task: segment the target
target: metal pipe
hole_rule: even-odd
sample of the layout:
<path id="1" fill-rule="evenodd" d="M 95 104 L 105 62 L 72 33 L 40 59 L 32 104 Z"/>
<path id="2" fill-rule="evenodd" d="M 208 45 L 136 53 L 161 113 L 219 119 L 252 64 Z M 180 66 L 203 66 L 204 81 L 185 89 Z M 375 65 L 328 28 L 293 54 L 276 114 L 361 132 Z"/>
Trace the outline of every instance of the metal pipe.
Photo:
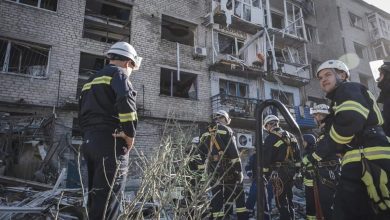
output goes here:
<path id="1" fill-rule="evenodd" d="M 47 209 L 47 207 L 16 207 L 0 206 L 0 212 L 17 213 L 41 213 Z"/>
<path id="2" fill-rule="evenodd" d="M 177 55 L 176 53 L 177 57 L 177 81 L 180 81 L 180 47 L 179 45 L 181 44 L 177 43 Z"/>

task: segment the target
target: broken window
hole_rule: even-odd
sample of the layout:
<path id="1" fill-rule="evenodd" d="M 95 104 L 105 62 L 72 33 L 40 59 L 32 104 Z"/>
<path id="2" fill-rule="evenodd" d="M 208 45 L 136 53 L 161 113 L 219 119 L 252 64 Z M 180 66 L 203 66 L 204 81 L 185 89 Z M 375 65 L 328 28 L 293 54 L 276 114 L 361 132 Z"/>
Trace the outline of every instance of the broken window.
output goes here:
<path id="1" fill-rule="evenodd" d="M 243 46 L 244 45 L 244 41 L 242 40 L 240 40 L 234 37 L 229 36 L 219 33 L 217 33 L 218 48 L 217 51 L 221 54 L 227 54 L 234 55 L 234 57 Z"/>
<path id="2" fill-rule="evenodd" d="M 387 25 L 385 20 L 381 19 L 383 18 L 378 17 L 378 20 L 380 25 L 379 25 L 383 35 L 385 38 L 389 38 L 390 36 L 390 26 Z"/>
<path id="3" fill-rule="evenodd" d="M 220 79 L 219 82 L 220 94 L 226 94 L 232 96 L 247 98 L 248 98 L 249 94 L 249 88 L 248 84 L 237 82 L 230 81 L 222 79 Z"/>
<path id="4" fill-rule="evenodd" d="M 351 26 L 364 30 L 363 26 L 363 22 L 362 18 L 350 12 L 349 13 L 350 22 Z"/>
<path id="5" fill-rule="evenodd" d="M 9 0 L 15 2 L 32 6 L 39 8 L 45 9 L 53 11 L 56 11 L 57 9 L 57 0 Z"/>
<path id="6" fill-rule="evenodd" d="M 42 77 L 46 76 L 48 67 L 48 60 L 50 48 L 51 47 L 32 43 L 21 41 L 5 39 L 6 38 L 0 38 L 0 71 L 5 72 L 17 73 L 29 75 L 37 77 Z"/>
<path id="7" fill-rule="evenodd" d="M 119 41 L 129 41 L 130 35 L 130 23 L 131 6 L 126 4 L 119 3 L 105 0 L 101 0 L 97 1 L 93 0 L 87 0 L 86 4 L 84 22 L 83 37 L 99 41 L 101 42 L 112 43 Z"/>
<path id="8" fill-rule="evenodd" d="M 302 38 L 304 38 L 304 27 L 303 18 L 302 9 L 298 6 L 289 2 L 286 2 L 286 8 L 287 22 L 286 26 L 288 33 L 299 37 Z"/>
<path id="9" fill-rule="evenodd" d="M 102 69 L 104 65 L 108 63 L 108 58 L 107 60 L 104 56 L 100 56 L 81 52 L 80 56 L 79 75 L 78 77 L 77 90 L 76 98 L 80 96 L 81 90 L 84 85 L 88 80 L 90 76 L 94 74 L 98 71 Z"/>
<path id="10" fill-rule="evenodd" d="M 197 99 L 197 76 L 196 74 L 184 72 L 180 71 L 180 80 L 178 80 L 177 71 L 175 70 L 165 68 L 161 68 L 160 77 L 160 94 L 175 97 L 194 99 Z"/>
<path id="11" fill-rule="evenodd" d="M 278 14 L 274 12 L 271 12 L 272 27 L 275 28 L 279 29 L 283 29 L 284 25 L 284 20 L 283 15 Z"/>
<path id="12" fill-rule="evenodd" d="M 307 40 L 310 42 L 318 43 L 319 41 L 318 37 L 318 33 L 317 28 L 314 27 L 310 25 L 304 25 L 306 26 Z"/>
<path id="13" fill-rule="evenodd" d="M 364 54 L 365 46 L 362 45 L 355 42 L 354 41 L 354 45 L 355 51 L 358 57 L 362 59 L 365 57 Z"/>
<path id="14" fill-rule="evenodd" d="M 274 99 L 278 100 L 284 104 L 284 105 L 289 106 L 294 106 L 294 100 L 293 93 L 283 91 L 274 89 L 271 89 L 271 95 L 272 99 Z"/>
<path id="15" fill-rule="evenodd" d="M 302 2 L 302 7 L 305 13 L 310 14 L 311 14 L 315 15 L 315 10 L 314 1 L 310 0 L 306 0 Z"/>
<path id="16" fill-rule="evenodd" d="M 235 0 L 235 5 L 234 14 L 242 19 L 247 21 L 251 21 L 251 1 L 249 0 Z"/>
<path id="17" fill-rule="evenodd" d="M 165 15 L 162 16 L 161 33 L 161 38 L 169 41 L 191 46 L 194 46 L 194 34 L 195 26 L 191 25 L 184 21 L 179 20 Z"/>
<path id="18" fill-rule="evenodd" d="M 318 68 L 321 63 L 320 61 L 313 59 L 312 58 L 311 65 L 312 72 L 313 74 L 313 78 L 317 78 L 316 73 L 316 72 Z"/>
<path id="19" fill-rule="evenodd" d="M 382 59 L 385 57 L 386 57 L 385 50 L 383 43 L 383 42 L 378 43 L 380 44 L 374 44 L 373 48 L 375 56 L 375 57 L 377 60 Z"/>

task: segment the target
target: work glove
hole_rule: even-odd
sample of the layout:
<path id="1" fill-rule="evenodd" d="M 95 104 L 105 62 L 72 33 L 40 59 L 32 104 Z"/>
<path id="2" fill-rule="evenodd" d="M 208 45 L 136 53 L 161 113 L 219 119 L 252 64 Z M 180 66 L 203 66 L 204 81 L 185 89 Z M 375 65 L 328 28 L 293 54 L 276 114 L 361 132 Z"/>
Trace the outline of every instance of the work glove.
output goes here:
<path id="1" fill-rule="evenodd" d="M 304 171 L 312 171 L 314 170 L 314 166 L 313 165 L 309 160 L 307 155 L 303 157 L 302 162 L 302 166 Z"/>
<path id="2" fill-rule="evenodd" d="M 366 186 L 369 197 L 373 202 L 376 208 L 378 208 L 383 211 L 390 209 L 390 202 L 389 189 L 387 185 L 388 181 L 388 177 L 385 171 L 365 158 L 363 156 L 362 161 L 362 166 L 363 170 L 361 179 Z"/>

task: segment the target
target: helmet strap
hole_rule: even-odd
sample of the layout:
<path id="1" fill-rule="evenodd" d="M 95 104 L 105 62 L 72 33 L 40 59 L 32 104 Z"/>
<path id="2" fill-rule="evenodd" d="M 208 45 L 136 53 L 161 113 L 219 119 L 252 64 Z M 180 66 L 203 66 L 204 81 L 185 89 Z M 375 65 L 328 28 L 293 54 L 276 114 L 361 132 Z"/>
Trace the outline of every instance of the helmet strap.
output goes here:
<path id="1" fill-rule="evenodd" d="M 341 78 L 341 74 L 347 74 L 343 72 L 339 72 L 335 69 L 333 69 L 333 71 L 335 75 L 336 80 L 336 84 L 335 88 L 336 88 L 342 83 L 347 81 L 347 78 L 343 79 Z"/>

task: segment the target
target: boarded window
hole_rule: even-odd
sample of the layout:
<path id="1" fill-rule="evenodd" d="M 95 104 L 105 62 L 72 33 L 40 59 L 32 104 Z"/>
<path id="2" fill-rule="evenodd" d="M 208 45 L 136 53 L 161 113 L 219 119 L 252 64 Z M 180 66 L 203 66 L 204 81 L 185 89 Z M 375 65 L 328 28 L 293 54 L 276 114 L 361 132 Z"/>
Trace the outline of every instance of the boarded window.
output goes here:
<path id="1" fill-rule="evenodd" d="M 175 70 L 165 68 L 161 68 L 160 79 L 160 94 L 165 95 L 176 97 L 184 98 L 197 99 L 197 75 L 195 74 L 180 71 L 180 80 L 178 80 L 177 75 L 177 71 Z"/>
<path id="2" fill-rule="evenodd" d="M 105 57 L 81 52 L 80 56 L 79 75 L 78 80 L 76 97 L 79 97 L 81 90 L 84 85 L 88 80 L 90 76 L 94 74 L 98 71 L 102 69 L 104 65 L 108 63 L 108 59 L 105 59 Z"/>
<path id="3" fill-rule="evenodd" d="M 101 42 L 112 43 L 119 41 L 129 41 L 130 37 L 130 24 L 131 6 L 125 4 L 103 0 L 101 1 L 87 0 L 86 4 L 84 22 L 83 37 L 99 41 Z"/>
<path id="4" fill-rule="evenodd" d="M 248 84 L 221 79 L 219 80 L 220 94 L 226 94 L 228 95 L 246 98 L 250 97 L 249 96 L 249 88 Z"/>
<path id="5" fill-rule="evenodd" d="M 191 46 L 194 46 L 194 34 L 195 26 L 188 23 L 165 15 L 162 16 L 161 33 L 161 38 L 169 41 Z"/>
<path id="6" fill-rule="evenodd" d="M 280 101 L 281 102 L 285 105 L 290 106 L 294 106 L 294 100 L 293 93 L 291 93 L 283 91 L 272 89 L 271 90 L 271 95 L 272 99 L 275 99 Z"/>
<path id="7" fill-rule="evenodd" d="M 28 5 L 33 6 L 39 8 L 50 10 L 52 11 L 56 11 L 57 9 L 57 0 L 10 0 L 19 3 Z"/>
<path id="8" fill-rule="evenodd" d="M 17 73 L 29 75 L 38 77 L 42 77 L 46 76 L 48 67 L 48 60 L 50 48 L 49 46 L 42 45 L 21 41 L 12 40 L 8 39 L 0 38 L 0 71 L 5 72 Z"/>

